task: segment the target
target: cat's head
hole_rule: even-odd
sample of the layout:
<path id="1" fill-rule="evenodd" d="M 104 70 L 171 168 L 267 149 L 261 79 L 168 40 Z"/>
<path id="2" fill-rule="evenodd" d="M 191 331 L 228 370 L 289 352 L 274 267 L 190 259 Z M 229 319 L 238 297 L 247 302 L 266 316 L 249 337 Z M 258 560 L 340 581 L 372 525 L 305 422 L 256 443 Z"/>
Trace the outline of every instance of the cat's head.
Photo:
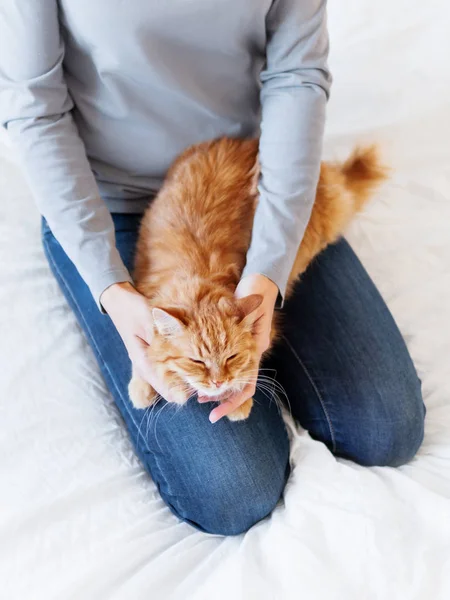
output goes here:
<path id="1" fill-rule="evenodd" d="M 230 297 L 219 297 L 216 303 L 211 302 L 201 303 L 194 311 L 181 308 L 152 308 L 155 331 L 155 335 L 149 349 L 152 361 L 163 362 L 166 369 L 175 373 L 186 383 L 188 387 L 201 395 L 220 398 L 230 392 L 242 389 L 246 383 L 255 377 L 256 357 L 256 345 L 253 331 L 255 322 L 262 299 L 260 295 L 254 294 L 238 300 Z"/>

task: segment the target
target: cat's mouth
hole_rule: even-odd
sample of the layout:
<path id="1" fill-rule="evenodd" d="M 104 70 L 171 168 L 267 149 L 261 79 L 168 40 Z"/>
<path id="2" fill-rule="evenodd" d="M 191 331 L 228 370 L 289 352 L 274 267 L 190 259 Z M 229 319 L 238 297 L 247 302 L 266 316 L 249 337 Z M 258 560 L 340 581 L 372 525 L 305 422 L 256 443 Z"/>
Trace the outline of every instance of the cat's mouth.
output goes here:
<path id="1" fill-rule="evenodd" d="M 229 398 L 232 394 L 236 392 L 233 388 L 229 387 L 225 389 L 207 389 L 209 390 L 203 389 L 198 391 L 198 396 L 202 398 L 207 398 L 213 401 L 221 402 Z"/>
<path id="2" fill-rule="evenodd" d="M 229 388 L 226 390 L 221 392 L 221 393 L 210 395 L 211 398 L 215 401 L 219 402 L 223 401 L 227 399 L 232 395 L 233 391 Z"/>
<path id="3" fill-rule="evenodd" d="M 199 385 L 192 381 L 188 381 L 188 383 L 193 389 L 197 393 L 198 397 L 204 401 L 210 401 L 221 402 L 226 400 L 232 395 L 240 391 L 241 387 L 240 387 L 234 382 L 230 381 L 223 384 L 218 388 L 216 387 L 208 387 Z"/>
<path id="4" fill-rule="evenodd" d="M 202 389 L 197 392 L 198 396 L 203 399 L 207 398 L 215 402 L 223 402 L 233 395 L 240 391 L 240 389 L 229 384 L 226 388 L 218 389 Z"/>

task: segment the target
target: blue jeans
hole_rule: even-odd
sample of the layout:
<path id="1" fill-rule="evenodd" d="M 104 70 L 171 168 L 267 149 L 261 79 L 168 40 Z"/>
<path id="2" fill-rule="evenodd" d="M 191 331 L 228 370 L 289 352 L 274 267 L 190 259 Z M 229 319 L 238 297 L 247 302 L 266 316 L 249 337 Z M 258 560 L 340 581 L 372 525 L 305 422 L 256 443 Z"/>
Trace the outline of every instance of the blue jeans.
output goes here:
<path id="1" fill-rule="evenodd" d="M 283 309 L 284 337 L 262 366 L 273 370 L 288 396 L 293 416 L 314 438 L 323 442 L 334 454 L 364 465 L 401 465 L 413 458 L 423 439 L 425 411 L 418 377 L 401 335 L 390 313 L 371 280 L 346 241 L 342 240 L 323 252 L 311 266 Z M 198 403 L 193 399 L 183 409 L 161 402 L 149 413 L 132 407 L 127 390 L 131 370 L 127 352 L 109 317 L 100 313 L 85 284 L 44 221 L 43 226 L 43 243 L 50 266 L 92 347 L 107 384 L 122 415 L 137 453 L 170 509 L 181 519 L 206 532 L 227 535 L 240 534 L 271 513 L 282 494 L 289 472 L 289 441 L 283 420 L 275 403 L 258 391 L 249 420 L 234 423 L 225 418 L 213 425 L 207 419 L 212 406 Z M 115 214 L 116 244 L 125 263 L 131 270 L 140 219 L 138 215 Z"/>

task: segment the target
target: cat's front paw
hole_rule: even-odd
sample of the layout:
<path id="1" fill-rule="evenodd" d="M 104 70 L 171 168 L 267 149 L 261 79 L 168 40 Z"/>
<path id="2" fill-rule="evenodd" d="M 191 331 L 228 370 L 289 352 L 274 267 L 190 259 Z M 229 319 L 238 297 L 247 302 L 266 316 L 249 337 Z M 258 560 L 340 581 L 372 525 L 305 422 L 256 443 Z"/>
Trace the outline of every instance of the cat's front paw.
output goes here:
<path id="1" fill-rule="evenodd" d="M 134 407 L 140 409 L 144 409 L 152 405 L 156 400 L 158 396 L 156 392 L 151 385 L 139 377 L 132 376 L 128 387 L 128 391 L 130 399 Z"/>
<path id="2" fill-rule="evenodd" d="M 170 402 L 172 402 L 176 404 L 181 405 L 185 404 L 189 398 L 189 394 L 185 392 L 185 391 L 181 389 L 181 390 L 172 389 L 170 393 Z"/>
<path id="3" fill-rule="evenodd" d="M 230 421 L 238 421 L 247 419 L 250 414 L 253 404 L 253 399 L 251 398 L 246 401 L 240 406 L 236 410 L 229 414 L 227 416 Z"/>

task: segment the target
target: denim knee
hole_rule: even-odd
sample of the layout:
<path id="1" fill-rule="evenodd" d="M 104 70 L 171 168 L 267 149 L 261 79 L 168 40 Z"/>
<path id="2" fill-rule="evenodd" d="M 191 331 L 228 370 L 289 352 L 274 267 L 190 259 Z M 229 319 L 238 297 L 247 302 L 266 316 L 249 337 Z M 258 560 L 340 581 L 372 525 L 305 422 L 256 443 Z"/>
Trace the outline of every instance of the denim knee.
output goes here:
<path id="1" fill-rule="evenodd" d="M 228 536 L 237 535 L 244 533 L 261 520 L 270 515 L 275 508 L 281 496 L 284 485 L 275 484 L 272 488 L 267 485 L 261 487 L 250 480 L 244 489 L 229 482 L 221 497 L 215 494 L 208 504 L 208 498 L 202 498 L 201 501 L 206 503 L 207 510 L 197 517 L 196 525 L 204 531 L 213 534 Z M 191 515 L 191 519 L 196 517 L 195 513 Z"/>
<path id="2" fill-rule="evenodd" d="M 414 392 L 409 388 L 408 392 L 409 396 L 402 401 L 398 396 L 384 399 L 383 406 L 388 407 L 384 412 L 379 413 L 372 419 L 368 418 L 354 434 L 348 433 L 348 442 L 342 452 L 337 452 L 343 456 L 365 466 L 386 466 L 397 467 L 407 463 L 414 458 L 422 443 L 424 435 L 424 428 L 425 408 L 421 394 L 419 382 Z M 414 393 L 414 398 L 411 397 L 410 393 Z"/>
<path id="3" fill-rule="evenodd" d="M 177 516 L 202 531 L 212 534 L 227 536 L 242 534 L 270 514 L 276 506 L 282 494 L 289 472 L 288 450 L 284 461 L 271 468 L 263 464 L 248 464 L 232 465 L 226 469 L 216 469 L 212 467 L 207 477 L 201 476 L 201 484 L 195 485 L 196 478 L 192 479 L 192 488 L 188 494 L 177 497 L 165 495 L 162 489 L 160 491 L 163 498 Z"/>

